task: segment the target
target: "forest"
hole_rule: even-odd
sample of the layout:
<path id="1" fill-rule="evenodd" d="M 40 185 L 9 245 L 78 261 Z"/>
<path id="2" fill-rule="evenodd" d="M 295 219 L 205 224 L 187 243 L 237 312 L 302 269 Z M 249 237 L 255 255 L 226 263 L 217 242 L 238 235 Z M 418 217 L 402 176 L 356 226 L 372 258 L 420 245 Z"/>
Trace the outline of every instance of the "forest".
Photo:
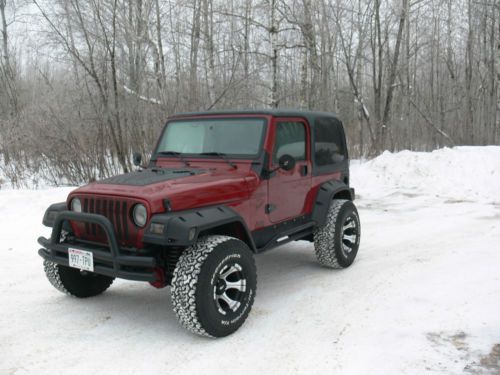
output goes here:
<path id="1" fill-rule="evenodd" d="M 385 151 L 413 150 L 428 151 L 443 147 L 500 144 L 500 0 L 137 0 L 0 0 L 0 174 L 14 186 L 23 186 L 27 180 L 42 178 L 54 185 L 88 182 L 132 169 L 131 152 L 150 153 L 167 117 L 178 112 L 221 109 L 290 108 L 337 112 L 347 129 L 351 158 L 371 158 Z"/>

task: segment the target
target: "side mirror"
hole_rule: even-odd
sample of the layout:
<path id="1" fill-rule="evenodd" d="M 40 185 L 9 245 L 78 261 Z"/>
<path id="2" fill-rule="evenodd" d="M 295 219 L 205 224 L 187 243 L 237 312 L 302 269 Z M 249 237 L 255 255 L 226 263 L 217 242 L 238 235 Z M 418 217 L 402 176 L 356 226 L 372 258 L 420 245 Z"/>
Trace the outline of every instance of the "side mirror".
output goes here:
<path id="1" fill-rule="evenodd" d="M 294 157 L 290 155 L 286 154 L 284 154 L 279 158 L 278 163 L 280 168 L 286 171 L 290 171 L 291 170 L 295 167 L 296 163 L 296 161 Z"/>
<path id="2" fill-rule="evenodd" d="M 295 166 L 296 165 L 296 161 L 294 157 L 288 154 L 284 154 L 279 158 L 278 162 L 278 166 L 273 169 L 269 170 L 266 171 L 266 175 L 269 177 L 275 172 L 280 169 L 287 171 L 288 171 L 292 170 Z"/>
<path id="3" fill-rule="evenodd" d="M 137 152 L 133 152 L 133 165 L 139 167 L 141 166 L 142 158 L 142 157 L 141 153 Z"/>

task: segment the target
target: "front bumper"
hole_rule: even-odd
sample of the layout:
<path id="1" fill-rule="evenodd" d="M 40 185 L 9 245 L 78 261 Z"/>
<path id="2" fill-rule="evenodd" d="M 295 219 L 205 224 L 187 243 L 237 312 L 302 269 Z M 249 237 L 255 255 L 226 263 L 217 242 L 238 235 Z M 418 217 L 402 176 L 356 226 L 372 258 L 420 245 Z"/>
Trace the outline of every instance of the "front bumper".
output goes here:
<path id="1" fill-rule="evenodd" d="M 68 249 L 70 248 L 88 251 L 93 253 L 94 265 L 94 273 L 131 280 L 153 282 L 157 280 L 157 274 L 155 270 L 157 266 L 157 261 L 155 257 L 135 254 L 129 249 L 123 249 L 119 247 L 113 226 L 105 216 L 87 213 L 79 213 L 71 211 L 60 211 L 54 219 L 52 233 L 50 239 L 39 237 L 37 242 L 44 247 L 37 252 L 44 259 L 65 266 L 69 266 L 68 255 Z M 108 244 L 103 244 L 91 243 L 87 241 L 80 241 L 76 238 L 74 242 L 61 242 L 61 232 L 65 221 L 74 221 L 95 224 L 101 226 L 108 240 Z"/>

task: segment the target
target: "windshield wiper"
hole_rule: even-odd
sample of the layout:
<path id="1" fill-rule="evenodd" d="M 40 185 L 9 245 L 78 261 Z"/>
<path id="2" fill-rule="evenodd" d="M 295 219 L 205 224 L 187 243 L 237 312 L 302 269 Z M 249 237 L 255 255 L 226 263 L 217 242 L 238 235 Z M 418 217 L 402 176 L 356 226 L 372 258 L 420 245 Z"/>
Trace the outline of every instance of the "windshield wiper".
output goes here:
<path id="1" fill-rule="evenodd" d="M 172 151 L 161 151 L 157 153 L 165 156 L 175 156 L 179 158 L 186 166 L 190 166 L 190 163 L 185 159 L 184 158 L 180 152 Z"/>
<path id="2" fill-rule="evenodd" d="M 227 164 L 231 166 L 232 168 L 237 169 L 237 165 L 230 161 L 225 153 L 217 152 L 205 152 L 200 154 L 200 155 L 211 156 L 217 156 L 224 160 Z"/>

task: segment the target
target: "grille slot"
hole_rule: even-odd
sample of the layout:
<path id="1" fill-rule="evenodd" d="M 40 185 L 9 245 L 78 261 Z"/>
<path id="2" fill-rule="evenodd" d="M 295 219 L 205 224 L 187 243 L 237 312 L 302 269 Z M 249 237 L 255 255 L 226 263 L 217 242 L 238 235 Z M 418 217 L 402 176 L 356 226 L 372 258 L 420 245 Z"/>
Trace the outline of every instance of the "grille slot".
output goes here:
<path id="1" fill-rule="evenodd" d="M 89 201 L 86 197 L 84 200 L 84 203 L 83 212 L 89 212 L 89 208 L 88 210 L 89 205 Z M 90 233 L 90 224 L 86 222 L 85 225 L 85 229 L 86 233 Z"/>
<path id="2" fill-rule="evenodd" d="M 131 205 L 131 203 L 124 200 L 120 200 L 101 198 L 83 198 L 83 212 L 103 215 L 110 220 L 115 230 L 116 235 L 119 242 L 125 242 L 129 241 L 129 224 L 128 209 Z M 93 237 L 104 237 L 105 233 L 102 227 L 96 224 L 85 223 L 85 235 Z"/>
<path id="3" fill-rule="evenodd" d="M 119 201 L 116 201 L 115 206 L 115 212 L 114 210 L 115 218 L 115 229 L 117 233 L 118 238 L 121 238 L 122 236 L 122 229 L 121 218 L 120 213 L 121 205 Z"/>
<path id="4" fill-rule="evenodd" d="M 124 201 L 122 203 L 122 218 L 123 232 L 123 237 L 126 239 L 128 239 L 128 222 L 127 207 L 127 203 L 128 202 Z"/>

